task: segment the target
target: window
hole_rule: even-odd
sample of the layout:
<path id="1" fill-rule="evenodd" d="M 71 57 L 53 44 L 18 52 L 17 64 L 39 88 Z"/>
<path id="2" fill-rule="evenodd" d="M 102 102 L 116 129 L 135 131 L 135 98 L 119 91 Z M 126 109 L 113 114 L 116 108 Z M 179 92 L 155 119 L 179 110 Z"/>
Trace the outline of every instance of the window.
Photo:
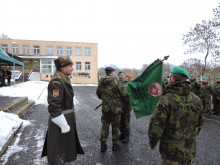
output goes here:
<path id="1" fill-rule="evenodd" d="M 34 46 L 34 54 L 40 54 L 40 46 Z"/>
<path id="2" fill-rule="evenodd" d="M 81 47 L 76 47 L 76 48 L 75 52 L 76 56 L 81 56 Z"/>
<path id="3" fill-rule="evenodd" d="M 19 52 L 19 46 L 17 44 L 13 44 L 13 54 L 18 54 Z"/>
<path id="4" fill-rule="evenodd" d="M 72 55 L 72 47 L 66 47 L 66 55 Z"/>
<path id="5" fill-rule="evenodd" d="M 90 62 L 85 62 L 85 70 L 90 70 Z"/>
<path id="6" fill-rule="evenodd" d="M 58 46 L 57 49 L 57 55 L 62 55 L 62 47 Z"/>
<path id="7" fill-rule="evenodd" d="M 8 52 L 8 45 L 6 45 L 2 44 L 2 50 L 5 50 L 3 51 Z"/>
<path id="8" fill-rule="evenodd" d="M 56 69 L 56 68 L 54 64 L 53 59 L 41 59 L 41 73 L 54 73 Z"/>
<path id="9" fill-rule="evenodd" d="M 29 54 L 29 46 L 27 45 L 23 45 L 23 54 Z"/>
<path id="10" fill-rule="evenodd" d="M 90 48 L 85 48 L 85 53 L 84 51 L 85 55 L 86 56 L 90 56 Z"/>
<path id="11" fill-rule="evenodd" d="M 47 55 L 53 55 L 53 47 L 51 46 L 47 46 Z"/>
<path id="12" fill-rule="evenodd" d="M 76 70 L 81 70 L 81 62 L 76 62 Z"/>

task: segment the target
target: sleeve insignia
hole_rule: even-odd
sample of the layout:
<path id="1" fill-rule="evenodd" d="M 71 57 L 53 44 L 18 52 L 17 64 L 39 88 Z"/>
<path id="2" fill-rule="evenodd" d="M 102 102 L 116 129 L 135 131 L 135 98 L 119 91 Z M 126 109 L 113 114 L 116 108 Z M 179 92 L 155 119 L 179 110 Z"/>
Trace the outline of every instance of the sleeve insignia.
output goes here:
<path id="1" fill-rule="evenodd" d="M 53 95 L 54 97 L 58 97 L 59 95 L 59 90 L 57 89 L 53 89 Z"/>

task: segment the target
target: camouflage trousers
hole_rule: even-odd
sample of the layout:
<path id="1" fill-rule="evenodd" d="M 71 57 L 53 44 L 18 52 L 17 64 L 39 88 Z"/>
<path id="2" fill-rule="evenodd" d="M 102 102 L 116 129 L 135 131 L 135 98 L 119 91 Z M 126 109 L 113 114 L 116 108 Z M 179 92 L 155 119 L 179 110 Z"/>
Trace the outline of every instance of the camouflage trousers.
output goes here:
<path id="1" fill-rule="evenodd" d="M 119 134 L 118 136 L 120 126 L 121 114 L 114 114 L 110 112 L 106 113 L 103 113 L 101 118 L 102 124 L 101 133 L 101 137 L 100 139 L 101 143 L 106 143 L 108 138 L 109 132 L 109 127 L 111 123 L 112 129 L 112 143 L 115 144 L 118 142 L 119 136 Z"/>
<path id="2" fill-rule="evenodd" d="M 215 102 L 213 102 L 214 107 L 213 110 L 215 113 L 216 114 L 220 115 L 220 100 L 215 100 Z"/>
<path id="3" fill-rule="evenodd" d="M 162 157 L 162 165 L 193 165 L 193 164 L 192 160 L 190 160 L 186 162 L 180 161 L 182 162 L 177 162 L 169 160 L 163 159 Z"/>
<path id="4" fill-rule="evenodd" d="M 121 115 L 120 130 L 120 131 L 123 136 L 127 136 L 130 135 L 130 120 L 131 116 L 130 114 L 130 110 L 125 110 Z"/>
<path id="5" fill-rule="evenodd" d="M 203 104 L 203 108 L 205 113 L 211 114 L 211 100 L 202 100 Z"/>

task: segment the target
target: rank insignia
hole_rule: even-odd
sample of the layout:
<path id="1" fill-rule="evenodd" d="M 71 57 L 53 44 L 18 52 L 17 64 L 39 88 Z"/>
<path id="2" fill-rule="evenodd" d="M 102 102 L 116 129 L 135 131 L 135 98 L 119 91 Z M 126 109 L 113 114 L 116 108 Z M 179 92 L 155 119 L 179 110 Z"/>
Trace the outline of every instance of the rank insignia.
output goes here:
<path id="1" fill-rule="evenodd" d="M 59 90 L 57 89 L 53 89 L 53 95 L 54 97 L 58 97 L 59 95 Z"/>

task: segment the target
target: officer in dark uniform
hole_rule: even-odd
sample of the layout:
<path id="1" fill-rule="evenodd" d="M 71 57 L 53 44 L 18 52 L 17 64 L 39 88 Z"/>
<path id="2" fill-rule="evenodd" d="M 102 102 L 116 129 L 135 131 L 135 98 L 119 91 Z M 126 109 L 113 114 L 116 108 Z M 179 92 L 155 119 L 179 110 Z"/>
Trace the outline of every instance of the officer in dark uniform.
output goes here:
<path id="1" fill-rule="evenodd" d="M 148 133 L 150 144 L 151 150 L 154 154 L 156 151 L 156 146 L 159 140 L 160 142 L 160 151 L 163 165 L 191 165 L 196 153 L 196 137 L 199 133 L 203 125 L 204 121 L 203 109 L 202 102 L 198 96 L 191 92 L 190 86 L 188 80 L 188 73 L 182 68 L 177 67 L 173 67 L 171 71 L 169 82 L 166 94 L 160 98 L 153 115 L 150 121 Z"/>
<path id="2" fill-rule="evenodd" d="M 77 154 L 85 154 L 80 144 L 76 128 L 76 123 L 74 111 L 74 106 L 73 99 L 74 95 L 72 86 L 69 77 L 72 73 L 73 69 L 73 63 L 69 57 L 70 56 L 60 56 L 58 59 L 54 60 L 57 69 L 54 75 L 51 79 L 48 86 L 48 109 L 50 116 L 48 122 L 48 129 L 47 134 L 45 140 L 42 156 L 47 156 L 49 165 L 58 165 L 73 161 L 77 158 Z"/>
<path id="3" fill-rule="evenodd" d="M 102 120 L 101 137 L 100 139 L 101 143 L 101 152 L 105 152 L 107 148 L 107 144 L 106 143 L 108 138 L 109 132 L 109 127 L 111 123 L 112 129 L 112 141 L 113 145 L 112 147 L 112 151 L 116 151 L 120 149 L 120 147 L 118 143 L 119 135 L 118 136 L 119 130 L 121 117 L 122 109 L 122 104 L 121 97 L 119 89 L 119 83 L 114 74 L 115 69 L 111 67 L 107 67 L 105 68 L 106 76 L 100 80 L 96 93 L 98 98 L 102 100 L 102 113 L 101 122 Z"/>

